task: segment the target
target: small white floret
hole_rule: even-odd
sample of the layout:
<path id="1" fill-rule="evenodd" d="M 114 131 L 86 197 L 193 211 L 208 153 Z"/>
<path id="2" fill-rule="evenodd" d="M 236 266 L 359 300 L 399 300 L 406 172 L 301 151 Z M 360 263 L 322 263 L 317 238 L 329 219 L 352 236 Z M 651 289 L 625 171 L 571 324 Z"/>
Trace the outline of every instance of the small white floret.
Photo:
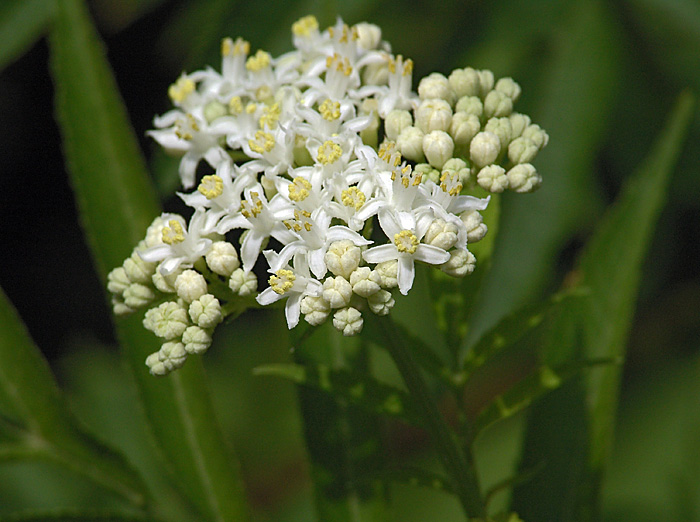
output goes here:
<path id="1" fill-rule="evenodd" d="M 136 309 L 147 305 L 156 297 L 152 289 L 144 285 L 137 283 L 132 283 L 123 293 L 123 299 L 125 304 L 132 309 Z"/>
<path id="2" fill-rule="evenodd" d="M 494 163 L 497 159 L 501 150 L 501 145 L 500 140 L 497 135 L 491 132 L 483 131 L 477 134 L 470 143 L 470 157 L 472 161 L 476 166 L 480 167 Z"/>
<path id="3" fill-rule="evenodd" d="M 425 133 L 415 126 L 408 126 L 403 129 L 399 135 L 396 142 L 396 146 L 399 151 L 406 159 L 417 162 L 422 162 L 425 158 L 423 151 L 423 140 Z"/>
<path id="4" fill-rule="evenodd" d="M 198 299 L 192 302 L 189 307 L 189 315 L 193 322 L 202 328 L 213 328 L 223 320 L 223 317 L 219 300 L 211 294 L 205 294 Z"/>
<path id="5" fill-rule="evenodd" d="M 235 248 L 231 243 L 224 241 L 218 241 L 213 243 L 209 251 L 205 256 L 206 263 L 213 272 L 219 275 L 229 277 L 240 265 L 238 255 Z"/>
<path id="6" fill-rule="evenodd" d="M 413 119 L 410 113 L 406 110 L 393 109 L 387 116 L 384 123 L 385 133 L 386 137 L 392 141 L 396 141 L 401 133 L 404 129 L 413 125 Z"/>
<path id="7" fill-rule="evenodd" d="M 189 269 L 182 272 L 176 279 L 174 285 L 178 296 L 186 302 L 190 303 L 207 293 L 207 284 L 205 278 L 199 273 L 194 270 Z"/>
<path id="8" fill-rule="evenodd" d="M 424 136 L 422 145 L 425 156 L 429 164 L 437 169 L 441 169 L 445 162 L 453 157 L 454 147 L 454 143 L 450 135 L 443 131 L 439 130 L 434 130 Z"/>
<path id="9" fill-rule="evenodd" d="M 184 344 L 185 351 L 189 354 L 202 354 L 208 349 L 211 344 L 212 340 L 211 334 L 206 330 L 198 326 L 189 326 L 184 332 L 182 336 L 182 341 Z"/>
<path id="10" fill-rule="evenodd" d="M 381 276 L 375 271 L 366 266 L 357 268 L 350 276 L 349 281 L 352 287 L 354 293 L 362 297 L 366 298 L 381 290 Z"/>
<path id="11" fill-rule="evenodd" d="M 388 289 L 398 287 L 398 261 L 394 259 L 386 261 L 376 264 L 375 271 L 380 275 L 381 281 L 381 286 Z"/>
<path id="12" fill-rule="evenodd" d="M 480 170 L 477 175 L 477 182 L 481 187 L 490 192 L 497 193 L 502 192 L 509 187 L 509 181 L 504 168 L 498 165 L 488 165 Z"/>
<path id="13" fill-rule="evenodd" d="M 519 193 L 527 193 L 532 192 L 538 188 L 542 184 L 542 179 L 532 164 L 526 163 L 515 165 L 507 173 L 509 187 Z"/>
<path id="14" fill-rule="evenodd" d="M 463 249 L 456 249 L 450 252 L 450 258 L 447 262 L 440 266 L 441 270 L 452 277 L 462 277 L 473 272 L 475 268 L 476 260 L 475 256 L 467 250 Z"/>
<path id="15" fill-rule="evenodd" d="M 333 319 L 333 324 L 336 329 L 342 332 L 343 336 L 352 336 L 361 332 L 363 325 L 363 319 L 360 312 L 353 307 L 346 307 L 348 308 L 343 308 L 335 312 Z"/>
<path id="16" fill-rule="evenodd" d="M 331 243 L 324 257 L 327 268 L 336 276 L 341 276 L 348 280 L 349 276 L 359 265 L 361 261 L 361 249 L 350 240 L 341 240 Z"/>
<path id="17" fill-rule="evenodd" d="M 236 268 L 229 279 L 229 288 L 235 293 L 243 297 L 251 295 L 257 291 L 258 286 L 258 282 L 257 278 L 253 272 L 246 272 L 241 268 Z"/>
<path id="18" fill-rule="evenodd" d="M 306 296 L 301 300 L 300 307 L 300 312 L 304 315 L 304 319 L 312 326 L 317 326 L 325 322 L 330 312 L 330 305 L 320 296 L 316 297 L 312 296 Z"/>
<path id="19" fill-rule="evenodd" d="M 325 280 L 323 284 L 323 291 L 322 296 L 329 304 L 331 308 L 341 308 L 348 305 L 352 296 L 352 287 L 348 281 L 342 276 L 338 276 L 334 278 L 330 277 Z"/>
<path id="20" fill-rule="evenodd" d="M 387 315 L 394 306 L 395 305 L 395 301 L 391 293 L 386 290 L 381 290 L 368 298 L 368 303 L 371 311 L 376 314 L 382 316 Z"/>
<path id="21" fill-rule="evenodd" d="M 168 301 L 160 305 L 156 308 L 149 309 L 146 313 L 143 322 L 145 328 L 152 331 L 159 337 L 170 340 L 181 336 L 189 324 L 186 308 L 174 301 Z"/>

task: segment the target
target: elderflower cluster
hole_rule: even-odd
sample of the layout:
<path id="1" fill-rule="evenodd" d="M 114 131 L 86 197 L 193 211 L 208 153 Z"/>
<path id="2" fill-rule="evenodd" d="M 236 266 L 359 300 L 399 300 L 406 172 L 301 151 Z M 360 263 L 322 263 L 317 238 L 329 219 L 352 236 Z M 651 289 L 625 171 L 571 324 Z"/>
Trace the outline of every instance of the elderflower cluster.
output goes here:
<path id="1" fill-rule="evenodd" d="M 458 68 L 447 77 L 434 73 L 419 81 L 417 93 L 412 90 L 412 61 L 392 54 L 378 27 L 364 22 L 351 27 L 340 21 L 322 32 L 313 15 L 298 20 L 292 27 L 294 50 L 276 58 L 241 39 L 223 39 L 221 71 L 210 68 L 183 75 L 168 90 L 174 109 L 156 118 L 150 135 L 168 151 L 181 155 L 179 173 L 185 192 L 178 195 L 194 211 L 188 223 L 181 215 L 164 214 L 155 220 L 132 255 L 108 276 L 115 314 L 122 315 L 147 307 L 143 325 L 165 342 L 146 362 L 153 374 L 163 375 L 181 366 L 190 354 L 201 354 L 210 346 L 213 329 L 226 317 L 256 304 L 264 306 L 284 300 L 288 328 L 294 328 L 302 318 L 313 326 L 329 320 L 345 336 L 361 332 L 364 313 L 387 315 L 394 305 L 394 289 L 406 296 L 413 284 L 416 262 L 431 264 L 451 276 L 460 277 L 473 272 L 476 260 L 467 245 L 483 238 L 487 230 L 481 215 L 490 200 L 465 193 L 479 186 L 491 192 L 535 190 L 542 181 L 530 162 L 547 141 L 547 134 L 524 115 L 512 112 L 521 88 L 509 78 L 495 80 L 491 72 Z M 269 272 L 266 286 L 259 292 L 255 267 Z"/>

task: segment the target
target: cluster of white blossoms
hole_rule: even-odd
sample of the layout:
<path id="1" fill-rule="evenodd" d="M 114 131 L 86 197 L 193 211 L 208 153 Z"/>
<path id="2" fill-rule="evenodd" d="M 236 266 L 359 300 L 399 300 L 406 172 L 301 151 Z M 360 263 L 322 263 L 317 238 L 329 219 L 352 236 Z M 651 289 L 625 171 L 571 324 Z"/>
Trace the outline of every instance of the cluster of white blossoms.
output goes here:
<path id="1" fill-rule="evenodd" d="M 378 27 L 364 22 L 351 27 L 341 21 L 322 32 L 311 15 L 292 25 L 294 51 L 275 58 L 260 49 L 252 55 L 248 41 L 223 39 L 221 72 L 208 68 L 181 76 L 168 90 L 175 108 L 156 119 L 151 136 L 168 151 L 182 155 L 179 171 L 183 187 L 191 192 L 178 194 L 194 212 L 188 222 L 180 215 L 166 213 L 156 219 L 130 258 L 108 275 L 115 313 L 121 315 L 148 306 L 143 325 L 165 341 L 161 349 L 146 359 L 152 374 L 163 375 L 183 365 L 188 355 L 202 353 L 210 346 L 213 329 L 226 317 L 256 303 L 265 306 L 284 299 L 287 324 L 293 329 L 302 317 L 313 326 L 332 318 L 333 325 L 346 336 L 362 330 L 364 312 L 386 315 L 394 305 L 393 288 L 406 295 L 412 287 L 416 262 L 428 263 L 457 278 L 473 272 L 476 260 L 466 246 L 483 238 L 487 230 L 480 213 L 490 200 L 463 194 L 477 185 L 490 192 L 530 192 L 542 182 L 531 161 L 548 140 L 547 134 L 524 115 L 512 111 L 521 88 L 509 77 L 496 81 L 491 71 L 456 69 L 448 77 L 435 73 L 423 78 L 412 91 L 412 61 L 392 54 Z M 254 268 L 262 256 L 270 275 L 261 293 Z"/>

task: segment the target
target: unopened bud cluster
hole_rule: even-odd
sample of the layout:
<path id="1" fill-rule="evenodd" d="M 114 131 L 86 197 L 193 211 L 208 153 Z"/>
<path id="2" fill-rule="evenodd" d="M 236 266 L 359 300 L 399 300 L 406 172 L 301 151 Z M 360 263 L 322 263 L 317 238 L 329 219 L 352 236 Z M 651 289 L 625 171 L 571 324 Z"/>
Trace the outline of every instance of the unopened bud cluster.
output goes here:
<path id="1" fill-rule="evenodd" d="M 178 196 L 194 211 L 188 221 L 178 214 L 164 214 L 156 219 L 130 257 L 110 273 L 108 285 L 118 316 L 146 308 L 143 325 L 164 341 L 161 348 L 145 361 L 153 374 L 163 375 L 183 365 L 189 355 L 204 353 L 211 343 L 214 329 L 224 319 L 256 303 L 263 306 L 284 300 L 288 328 L 295 327 L 302 318 L 313 326 L 328 321 L 345 336 L 361 332 L 364 313 L 387 315 L 394 305 L 395 290 L 405 296 L 413 285 L 416 262 L 432 264 L 450 276 L 461 277 L 473 272 L 477 260 L 467 247 L 488 232 L 481 213 L 490 202 L 464 193 L 478 184 L 490 192 L 534 190 L 542 181 L 530 162 L 547 141 L 546 133 L 512 108 L 521 90 L 510 78 L 495 81 L 490 71 L 456 70 L 447 77 L 434 73 L 419 81 L 417 93 L 412 90 L 412 61 L 390 53 L 378 27 L 364 23 L 350 27 L 341 21 L 322 32 L 314 16 L 302 18 L 292 26 L 294 51 L 275 58 L 263 50 L 252 52 L 248 41 L 223 39 L 221 72 L 211 68 L 182 75 L 168 90 L 175 109 L 155 118 L 156 129 L 148 133 L 167 150 L 182 156 L 179 172 L 185 191 Z M 261 292 L 255 267 L 269 270 Z M 210 172 L 198 179 L 196 172 L 204 162 Z"/>

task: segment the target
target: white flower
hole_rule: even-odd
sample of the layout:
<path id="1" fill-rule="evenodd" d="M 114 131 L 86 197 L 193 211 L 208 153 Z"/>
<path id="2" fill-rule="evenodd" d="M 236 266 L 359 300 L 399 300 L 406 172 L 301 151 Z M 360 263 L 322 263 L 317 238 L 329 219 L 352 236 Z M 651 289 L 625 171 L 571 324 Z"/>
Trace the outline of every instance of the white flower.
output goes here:
<path id="1" fill-rule="evenodd" d="M 409 111 L 395 109 L 388 114 L 384 123 L 385 127 L 385 133 L 388 138 L 393 141 L 396 141 L 398 137 L 404 129 L 412 125 L 413 119 Z"/>
<path id="2" fill-rule="evenodd" d="M 310 276 L 308 265 L 303 255 L 298 255 L 293 258 L 294 267 L 281 268 L 275 271 L 271 270 L 272 274 L 269 279 L 270 286 L 258 295 L 256 299 L 258 303 L 264 306 L 271 304 L 283 298 L 287 298 L 285 306 L 285 315 L 289 329 L 293 328 L 298 324 L 301 311 L 301 300 L 306 296 L 319 297 L 323 288 L 320 282 Z"/>
<path id="3" fill-rule="evenodd" d="M 440 266 L 441 270 L 447 274 L 454 277 L 462 277 L 473 272 L 475 268 L 476 258 L 472 253 L 465 249 L 455 249 L 449 253 L 451 254 L 449 260 Z"/>
<path id="4" fill-rule="evenodd" d="M 500 154 L 501 148 L 501 142 L 497 135 L 491 132 L 481 131 L 472 140 L 470 146 L 470 157 L 472 161 L 476 166 L 480 167 L 494 163 Z"/>
<path id="5" fill-rule="evenodd" d="M 418 261 L 438 265 L 444 263 L 450 258 L 450 254 L 438 247 L 424 244 L 420 242 L 430 223 L 424 219 L 418 221 L 415 229 L 407 229 L 402 227 L 394 214 L 383 210 L 379 215 L 379 221 L 382 229 L 391 242 L 387 244 L 370 248 L 363 253 L 364 260 L 370 263 L 379 263 L 394 259 L 398 260 L 398 272 L 397 276 L 399 289 L 402 294 L 406 295 L 412 286 L 415 274 L 414 262 Z"/>
<path id="6" fill-rule="evenodd" d="M 542 179 L 534 167 L 528 163 L 523 163 L 515 166 L 506 173 L 508 179 L 509 187 L 519 193 L 527 193 L 532 192 L 541 186 Z"/>
<path id="7" fill-rule="evenodd" d="M 502 192 L 509 187 L 509 181 L 504 168 L 498 165 L 488 165 L 480 170 L 477 175 L 477 183 L 486 190 L 496 193 Z"/>

